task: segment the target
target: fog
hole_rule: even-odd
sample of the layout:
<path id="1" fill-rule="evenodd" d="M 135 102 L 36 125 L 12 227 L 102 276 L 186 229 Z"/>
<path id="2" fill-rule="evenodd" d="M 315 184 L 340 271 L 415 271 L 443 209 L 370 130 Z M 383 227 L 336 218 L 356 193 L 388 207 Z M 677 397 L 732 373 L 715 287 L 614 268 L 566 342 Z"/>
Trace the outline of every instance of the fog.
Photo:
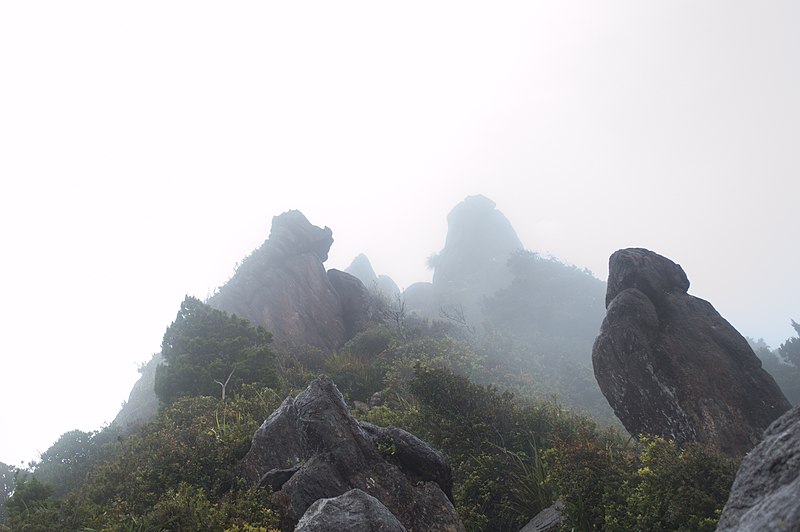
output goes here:
<path id="1" fill-rule="evenodd" d="M 527 248 L 588 268 L 604 280 L 610 253 L 622 247 L 645 246 L 683 265 L 692 283 L 690 292 L 711 302 L 741 332 L 776 347 L 793 333 L 789 319 L 800 320 L 797 198 L 800 191 L 800 35 L 796 30 L 800 7 L 796 2 L 629 2 L 412 3 L 290 3 L 133 2 L 3 3 L 0 8 L 0 150 L 3 305 L 0 461 L 16 465 L 36 458 L 64 431 L 98 429 L 113 418 L 137 377 L 136 365 L 151 358 L 186 294 L 206 298 L 233 273 L 235 264 L 267 239 L 272 216 L 298 208 L 316 225 L 332 227 L 335 241 L 326 266 L 344 269 L 359 252 L 402 287 L 431 278 L 424 260 L 444 245 L 447 212 L 467 195 L 486 194 L 509 219 Z"/>

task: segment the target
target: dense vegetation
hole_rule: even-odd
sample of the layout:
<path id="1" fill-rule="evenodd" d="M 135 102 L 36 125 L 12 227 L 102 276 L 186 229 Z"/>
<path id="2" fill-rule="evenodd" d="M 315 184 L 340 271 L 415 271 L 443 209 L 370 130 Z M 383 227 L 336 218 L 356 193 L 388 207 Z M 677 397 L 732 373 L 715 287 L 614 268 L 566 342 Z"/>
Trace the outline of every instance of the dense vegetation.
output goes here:
<path id="1" fill-rule="evenodd" d="M 557 395 L 559 401 L 570 408 L 580 410 L 605 423 L 611 423 L 615 418 L 594 377 L 590 354 L 605 313 L 605 285 L 588 271 L 527 251 L 519 251 L 507 263 L 512 278 L 509 286 L 484 299 L 482 306 L 483 326 L 492 340 L 485 343 L 484 352 L 511 375 L 527 374 L 527 389 L 519 388 L 515 390 L 518 394 L 545 399 Z"/>
<path id="2" fill-rule="evenodd" d="M 273 383 L 275 376 L 273 355 L 269 349 L 271 334 L 261 327 L 254 327 L 246 320 L 214 309 L 195 298 L 186 296 L 175 321 L 165 332 L 161 353 L 166 363 L 158 366 L 155 378 L 155 393 L 163 403 L 170 403 L 177 397 L 189 395 L 220 395 L 224 399 L 227 392 L 238 388 L 245 383 L 261 382 L 267 384 Z"/>
<path id="3" fill-rule="evenodd" d="M 270 352 L 268 333 L 188 297 L 163 340 L 166 365 L 159 369 L 161 408 L 156 419 L 127 434 L 111 427 L 95 433 L 67 432 L 46 452 L 31 473 L 17 473 L 14 495 L 8 502 L 8 525 L 14 530 L 172 530 L 267 531 L 278 527 L 281 509 L 264 490 L 257 491 L 243 481 L 237 468 L 258 425 L 276 408 L 283 397 L 301 390 L 318 371 L 330 373 L 361 418 L 382 425 L 395 424 L 425 439 L 446 454 L 453 467 L 455 504 L 468 530 L 517 530 L 556 499 L 564 500 L 571 527 L 577 530 L 712 530 L 735 473 L 736 464 L 710 449 L 691 445 L 682 449 L 660 438 L 631 438 L 614 428 L 600 428 L 588 417 L 573 413 L 554 401 L 534 401 L 507 390 L 523 390 L 526 377 L 510 373 L 457 326 L 408 318 L 381 301 L 374 323 L 333 355 Z"/>

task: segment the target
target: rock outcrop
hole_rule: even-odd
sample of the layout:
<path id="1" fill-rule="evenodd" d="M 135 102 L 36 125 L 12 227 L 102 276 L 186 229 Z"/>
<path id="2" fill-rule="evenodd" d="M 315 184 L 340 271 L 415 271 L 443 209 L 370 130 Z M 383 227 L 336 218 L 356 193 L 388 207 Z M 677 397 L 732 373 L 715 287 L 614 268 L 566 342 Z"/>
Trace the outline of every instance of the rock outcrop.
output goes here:
<path id="1" fill-rule="evenodd" d="M 359 312 L 351 306 L 357 303 L 359 288 L 352 288 L 354 277 L 346 280 L 339 275 L 340 289 L 347 283 L 346 294 L 337 292 L 323 266 L 333 241 L 331 229 L 314 226 L 298 211 L 289 211 L 273 218 L 271 232 L 267 241 L 242 262 L 235 274 L 208 302 L 209 306 L 246 318 L 255 324 L 261 325 L 271 332 L 277 346 L 311 346 L 328 349 L 340 346 L 347 340 Z"/>
<path id="2" fill-rule="evenodd" d="M 359 489 L 355 488 L 337 497 L 319 500 L 312 504 L 297 524 L 294 532 L 406 532 L 406 529 L 388 509 L 378 500 Z"/>
<path id="3" fill-rule="evenodd" d="M 360 424 L 351 416 L 339 391 L 329 378 L 321 376 L 295 398 L 290 397 L 263 423 L 254 436 L 251 448 L 243 460 L 242 466 L 246 477 L 263 487 L 274 490 L 278 499 L 286 501 L 287 508 L 284 528 L 290 530 L 314 503 L 321 499 L 337 497 L 356 487 L 377 499 L 409 530 L 460 531 L 463 527 L 448 496 L 452 488 L 449 468 L 443 456 L 407 432 L 394 428 L 383 429 L 370 424 Z"/>
<path id="4" fill-rule="evenodd" d="M 594 373 L 603 393 L 629 432 L 661 435 L 680 442 L 695 441 L 711 445 L 730 455 L 743 455 L 758 443 L 765 427 L 791 407 L 774 381 L 761 367 L 761 363 L 743 337 L 708 302 L 688 294 L 689 282 L 683 268 L 670 260 L 646 249 L 632 248 L 615 252 L 610 259 L 606 300 L 607 314 L 593 348 Z"/>
<path id="5" fill-rule="evenodd" d="M 772 424 L 765 432 L 763 440 L 744 459 L 738 471 L 730 494 L 719 521 L 717 531 L 730 532 L 747 530 L 758 531 L 800 531 L 800 407 L 795 407 Z"/>

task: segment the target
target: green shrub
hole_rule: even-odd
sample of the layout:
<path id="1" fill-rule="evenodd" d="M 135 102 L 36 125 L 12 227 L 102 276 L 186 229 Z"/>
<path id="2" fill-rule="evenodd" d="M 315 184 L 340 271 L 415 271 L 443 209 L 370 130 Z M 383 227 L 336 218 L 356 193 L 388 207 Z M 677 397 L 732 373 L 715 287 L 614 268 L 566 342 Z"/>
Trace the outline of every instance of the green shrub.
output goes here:
<path id="1" fill-rule="evenodd" d="M 673 441 L 658 437 L 642 437 L 643 448 L 640 458 L 640 465 L 635 474 L 622 488 L 623 504 L 610 507 L 606 520 L 607 530 L 618 530 L 713 531 L 722 509 L 727 499 L 738 465 L 737 461 L 723 455 L 714 449 L 695 443 L 687 444 L 682 450 Z"/>

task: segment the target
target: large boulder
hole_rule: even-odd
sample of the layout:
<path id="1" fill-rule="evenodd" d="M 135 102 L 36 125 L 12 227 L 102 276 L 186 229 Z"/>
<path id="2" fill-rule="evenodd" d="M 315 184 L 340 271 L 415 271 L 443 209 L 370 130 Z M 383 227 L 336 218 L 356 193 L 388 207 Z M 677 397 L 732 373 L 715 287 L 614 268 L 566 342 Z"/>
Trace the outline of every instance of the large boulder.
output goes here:
<path id="1" fill-rule="evenodd" d="M 335 498 L 320 499 L 310 506 L 296 526 L 295 532 L 406 532 L 406 529 L 388 509 L 378 500 L 359 489 L 355 488 Z"/>
<path id="2" fill-rule="evenodd" d="M 349 317 L 345 317 L 341 296 L 334 287 L 323 265 L 333 241 L 331 228 L 313 226 L 300 211 L 293 210 L 274 217 L 268 240 L 241 263 L 234 275 L 207 303 L 213 307 L 248 319 L 272 332 L 275 344 L 279 347 L 292 346 L 312 346 L 324 349 L 333 349 L 343 344 L 353 332 L 353 315 L 358 313 L 350 307 L 356 302 L 351 291 L 347 292 Z"/>
<path id="3" fill-rule="evenodd" d="M 761 368 L 761 363 L 745 339 L 708 302 L 688 294 L 689 282 L 683 268 L 670 260 L 646 249 L 630 248 L 615 252 L 610 259 L 606 301 L 607 313 L 593 348 L 594 373 L 603 393 L 628 431 L 633 434 L 645 433 L 665 436 L 680 443 L 694 441 L 712 445 L 732 456 L 742 455 L 757 444 L 765 427 L 791 407 L 772 377 Z"/>
<path id="4" fill-rule="evenodd" d="M 251 447 L 242 464 L 244 473 L 252 482 L 276 492 L 276 500 L 286 501 L 284 529 L 291 530 L 306 511 L 319 499 L 338 497 L 355 487 L 379 500 L 408 530 L 459 531 L 464 529 L 448 496 L 452 487 L 449 467 L 442 455 L 408 433 L 399 429 L 385 429 L 360 423 L 351 416 L 339 391 L 329 378 L 320 376 L 295 398 L 288 398 L 262 425 L 255 434 Z"/>
<path id="5" fill-rule="evenodd" d="M 758 531 L 800 531 L 800 407 L 796 407 L 771 424 L 764 434 L 763 441 L 745 457 L 738 471 L 730 494 L 719 521 L 717 531 L 728 532 L 747 530 Z"/>

